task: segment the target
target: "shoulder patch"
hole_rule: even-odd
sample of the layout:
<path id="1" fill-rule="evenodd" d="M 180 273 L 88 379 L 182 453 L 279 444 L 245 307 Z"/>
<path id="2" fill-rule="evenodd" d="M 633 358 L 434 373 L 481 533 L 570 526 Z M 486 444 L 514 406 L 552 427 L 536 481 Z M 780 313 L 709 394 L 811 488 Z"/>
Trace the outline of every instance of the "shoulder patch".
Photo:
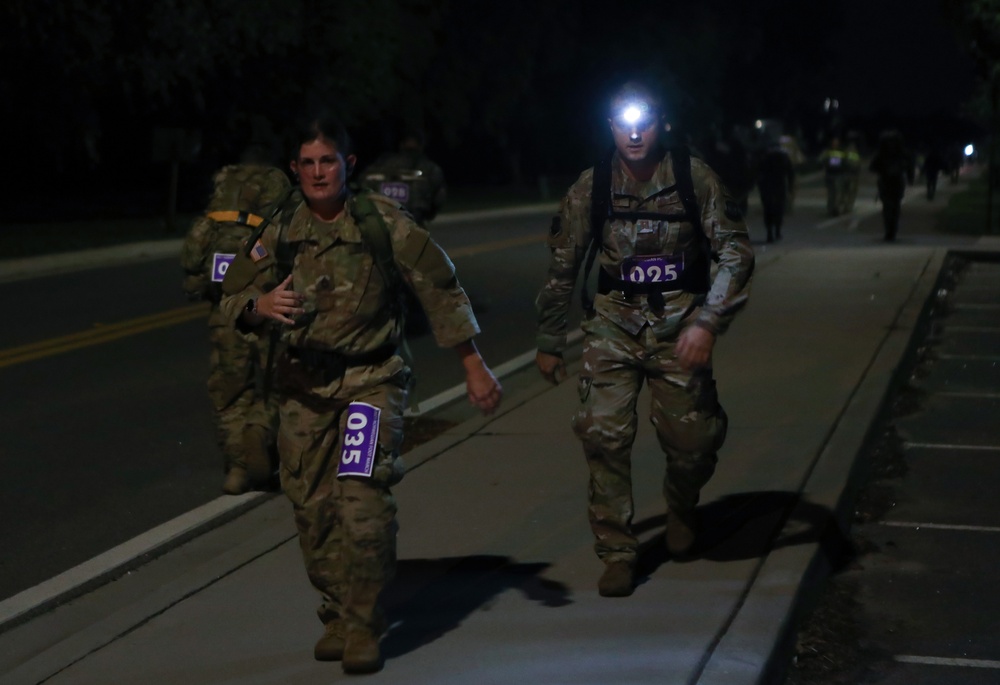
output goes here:
<path id="1" fill-rule="evenodd" d="M 258 262 L 268 256 L 268 252 L 258 239 L 248 254 L 254 262 Z"/>

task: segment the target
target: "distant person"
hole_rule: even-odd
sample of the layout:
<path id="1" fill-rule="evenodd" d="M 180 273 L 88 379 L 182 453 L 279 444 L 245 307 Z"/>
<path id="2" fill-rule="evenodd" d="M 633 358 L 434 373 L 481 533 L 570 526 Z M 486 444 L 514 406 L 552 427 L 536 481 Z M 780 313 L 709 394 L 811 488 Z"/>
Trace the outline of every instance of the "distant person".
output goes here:
<path id="1" fill-rule="evenodd" d="M 577 408 L 572 422 L 590 471 L 588 512 L 597 556 L 606 566 L 596 585 L 601 596 L 620 597 L 632 594 L 639 543 L 631 524 L 634 511 L 630 456 L 638 425 L 637 402 L 644 384 L 651 392 L 650 418 L 665 458 L 664 496 L 666 504 L 665 548 L 674 556 L 686 555 L 695 543 L 698 526 L 697 506 L 701 491 L 716 470 L 717 454 L 725 439 L 728 419 L 718 399 L 712 367 L 713 345 L 747 301 L 755 260 L 746 225 L 735 197 L 706 163 L 689 155 L 686 147 L 665 147 L 663 132 L 664 111 L 658 96 L 646 85 L 630 82 L 621 86 L 609 102 L 609 128 L 615 147 L 592 168 L 584 171 L 566 194 L 547 238 L 551 254 L 547 276 L 536 300 L 538 320 L 536 365 L 544 378 L 555 384 L 563 380 L 568 316 L 579 271 L 597 265 L 597 296 L 587 306 Z"/>
<path id="2" fill-rule="evenodd" d="M 395 200 L 405 207 L 420 226 L 426 229 L 442 208 L 446 199 L 446 185 L 443 170 L 425 154 L 425 144 L 423 132 L 411 129 L 401 137 L 397 152 L 384 154 L 361 173 L 361 186 Z M 403 296 L 406 313 L 406 333 L 414 337 L 430 333 L 430 321 L 412 291 L 406 290 Z"/>
<path id="3" fill-rule="evenodd" d="M 795 173 L 793 164 L 788 154 L 778 141 L 773 141 L 764 149 L 757 166 L 757 183 L 763 210 L 763 218 L 766 229 L 766 241 L 770 243 L 783 237 L 781 231 L 788 201 L 795 191 Z"/>
<path id="4" fill-rule="evenodd" d="M 824 173 L 824 178 L 827 191 L 827 211 L 830 216 L 838 216 L 848 212 L 848 201 L 850 196 L 851 176 L 851 170 L 849 166 L 848 154 L 839 137 L 835 136 L 830 140 L 829 146 L 821 153 L 820 160 Z"/>
<path id="5" fill-rule="evenodd" d="M 383 155 L 361 173 L 361 182 L 363 186 L 397 201 L 409 211 L 418 224 L 425 228 L 440 212 L 446 200 L 446 186 L 443 170 L 425 154 L 425 145 L 423 133 L 419 131 L 410 131 L 402 137 L 396 152 Z"/>
<path id="6" fill-rule="evenodd" d="M 730 134 L 706 138 L 697 153 L 719 177 L 736 201 L 741 213 L 745 216 L 748 210 L 750 193 L 754 186 L 754 176 L 750 161 L 750 156 L 745 147 L 735 136 Z"/>
<path id="7" fill-rule="evenodd" d="M 400 354 L 403 332 L 398 300 L 400 288 L 412 288 L 429 314 L 438 346 L 452 348 L 463 371 L 469 402 L 488 415 L 500 405 L 502 388 L 474 345 L 479 326 L 449 257 L 397 202 L 371 191 L 354 192 L 346 182 L 356 162 L 348 132 L 338 120 L 322 114 L 306 119 L 297 130 L 291 167 L 301 186 L 282 207 L 275 220 L 239 251 L 225 279 L 222 309 L 230 327 L 249 333 L 280 324 L 284 343 L 278 365 L 280 398 L 279 449 L 282 488 L 291 502 L 306 572 L 322 599 L 318 614 L 325 630 L 313 649 L 316 660 L 339 661 L 347 673 L 369 673 L 384 667 L 380 641 L 388 628 L 381 601 L 396 564 L 396 501 L 391 489 L 405 474 L 400 451 L 412 371 Z"/>
<path id="8" fill-rule="evenodd" d="M 846 173 L 847 179 L 844 202 L 844 213 L 848 213 L 853 211 L 855 207 L 860 185 L 860 177 L 862 169 L 862 161 L 855 134 L 850 134 L 845 148 L 846 158 Z"/>
<path id="9" fill-rule="evenodd" d="M 211 305 L 208 321 L 210 348 L 208 391 L 214 408 L 218 443 L 224 458 L 223 492 L 233 495 L 242 494 L 252 487 L 267 486 L 276 469 L 274 441 L 276 436 L 277 402 L 271 387 L 267 363 L 270 343 L 266 335 L 245 337 L 237 333 L 220 312 L 221 284 L 230 264 L 247 239 L 291 188 L 285 172 L 266 164 L 266 155 L 261 148 L 249 148 L 241 163 L 224 167 L 214 176 L 214 191 L 204 215 L 194 221 L 182 245 L 181 264 L 185 274 L 182 286 L 189 298 L 207 300 Z"/>
<path id="10" fill-rule="evenodd" d="M 932 146 L 926 155 L 923 162 L 921 170 L 923 176 L 926 183 L 926 197 L 931 202 L 935 197 L 938 179 L 941 172 L 946 170 L 947 164 L 944 155 L 939 146 Z"/>
<path id="11" fill-rule="evenodd" d="M 882 203 L 882 209 L 885 241 L 895 241 L 898 232 L 901 208 L 906 186 L 914 182 L 914 164 L 912 155 L 904 146 L 902 135 L 897 131 L 886 131 L 880 137 L 879 145 L 869 167 L 877 176 L 877 183 L 879 198 Z"/>
<path id="12" fill-rule="evenodd" d="M 959 180 L 961 169 L 965 160 L 965 156 L 961 147 L 956 145 L 951 145 L 948 149 L 946 158 L 947 162 L 947 171 L 950 177 L 951 184 L 956 184 Z"/>

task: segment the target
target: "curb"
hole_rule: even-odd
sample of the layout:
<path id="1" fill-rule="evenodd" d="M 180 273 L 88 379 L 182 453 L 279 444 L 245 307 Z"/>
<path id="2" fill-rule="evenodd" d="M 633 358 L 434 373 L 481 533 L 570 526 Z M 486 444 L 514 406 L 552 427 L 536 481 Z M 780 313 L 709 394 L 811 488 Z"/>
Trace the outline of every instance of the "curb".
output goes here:
<path id="1" fill-rule="evenodd" d="M 236 518 L 275 497 L 275 493 L 251 492 L 243 495 L 220 497 L 154 528 L 149 531 L 37 585 L 0 602 L 0 635 L 57 606 L 89 592 L 121 576 L 208 531 Z"/>

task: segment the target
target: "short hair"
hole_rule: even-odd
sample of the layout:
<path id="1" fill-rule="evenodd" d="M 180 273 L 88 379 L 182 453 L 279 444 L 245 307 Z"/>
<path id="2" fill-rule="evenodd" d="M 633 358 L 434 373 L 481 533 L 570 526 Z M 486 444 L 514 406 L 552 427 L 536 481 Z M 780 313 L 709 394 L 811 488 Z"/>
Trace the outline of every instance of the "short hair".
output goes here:
<path id="1" fill-rule="evenodd" d="M 630 80 L 621 85 L 612 95 L 608 104 L 608 117 L 614 117 L 616 113 L 616 104 L 626 101 L 641 101 L 646 103 L 652 113 L 659 117 L 664 115 L 662 100 L 655 90 L 646 84 L 635 80 Z"/>
<path id="2" fill-rule="evenodd" d="M 425 136 L 422 129 L 410 128 L 405 130 L 404 130 L 399 140 L 400 144 L 403 144 L 411 140 L 415 142 L 421 148 L 425 146 Z"/>
<path id="3" fill-rule="evenodd" d="M 353 145 L 349 134 L 340 119 L 326 111 L 322 111 L 305 117 L 296 125 L 291 157 L 297 160 L 302 145 L 318 139 L 323 138 L 333 143 L 340 154 L 345 157 L 353 153 Z"/>

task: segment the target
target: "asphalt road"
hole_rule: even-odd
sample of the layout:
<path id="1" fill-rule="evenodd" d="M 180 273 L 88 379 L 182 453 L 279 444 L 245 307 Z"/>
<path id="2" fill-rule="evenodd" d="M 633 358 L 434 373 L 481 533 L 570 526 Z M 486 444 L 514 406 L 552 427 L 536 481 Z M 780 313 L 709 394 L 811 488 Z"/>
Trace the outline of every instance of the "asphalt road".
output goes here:
<path id="1" fill-rule="evenodd" d="M 0 417 L 0 463 L 4 464 L 0 493 L 0 599 L 11 596 L 219 496 L 222 468 L 214 443 L 210 406 L 203 386 L 208 364 L 203 308 L 182 301 L 177 258 L 172 258 L 0 283 L 0 299 L 18 312 L 0 331 L 0 380 L 7 395 Z M 547 253 L 543 243 L 551 211 L 464 221 L 443 217 L 431 228 L 437 240 L 449 251 L 476 309 L 484 334 L 476 341 L 488 362 L 495 367 L 534 349 L 534 296 L 544 276 Z M 781 243 L 763 245 L 759 209 L 752 204 L 749 220 L 758 250 L 780 250 L 785 245 L 844 246 L 881 240 L 881 228 L 871 178 L 864 178 L 855 214 L 830 220 L 825 214 L 825 194 L 818 177 L 802 183 Z M 427 335 L 410 341 L 418 380 L 418 399 L 425 401 L 463 381 L 451 350 L 438 350 Z M 905 205 L 901 241 L 955 242 L 933 234 L 907 235 Z M 908 201 L 927 202 L 915 189 Z M 935 202 L 946 202 L 946 191 Z"/>

